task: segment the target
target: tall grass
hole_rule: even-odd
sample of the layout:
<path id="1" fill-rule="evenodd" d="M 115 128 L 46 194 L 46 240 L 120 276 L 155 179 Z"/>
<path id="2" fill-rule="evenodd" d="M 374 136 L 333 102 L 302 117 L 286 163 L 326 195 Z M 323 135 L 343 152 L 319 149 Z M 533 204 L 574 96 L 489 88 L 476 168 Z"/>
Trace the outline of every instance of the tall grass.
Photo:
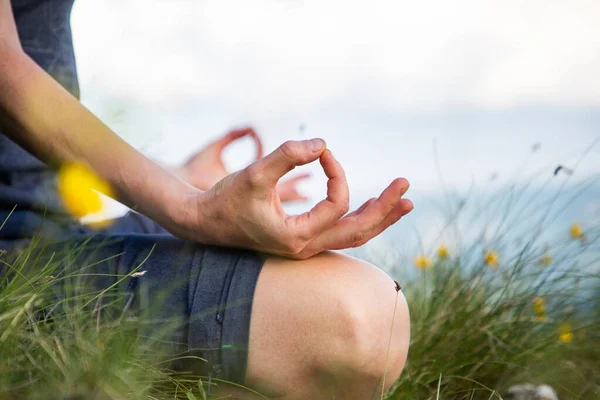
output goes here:
<path id="1" fill-rule="evenodd" d="M 407 260 L 401 268 L 394 268 L 396 278 L 402 282 L 411 313 L 412 338 L 408 361 L 401 378 L 390 393 L 392 399 L 497 399 L 511 384 L 527 382 L 554 386 L 561 399 L 600 399 L 600 230 L 599 219 L 565 224 L 565 216 L 579 198 L 598 188 L 596 176 L 567 189 L 565 184 L 551 185 L 553 177 L 545 182 L 546 188 L 524 184 L 490 191 L 488 195 L 454 197 L 446 211 L 447 217 L 436 242 L 440 247 L 420 252 L 414 262 L 418 274 L 406 273 Z"/>
<path id="2" fill-rule="evenodd" d="M 71 269 L 70 264 L 80 259 L 79 255 L 85 252 L 87 243 L 76 244 L 50 254 L 44 253 L 44 243 L 37 238 L 26 247 L 12 252 L 14 256 L 1 261 L 5 271 L 0 284 L 0 399 L 154 399 L 193 398 L 194 393 L 201 393 L 202 383 L 199 379 L 176 374 L 164 367 L 169 365 L 161 338 L 177 325 L 160 330 L 150 317 L 151 312 L 139 314 L 128 313 L 122 294 L 115 286 L 102 291 L 92 290 L 87 284 L 86 264 Z M 143 335 L 148 324 L 153 324 L 156 335 L 149 337 Z"/>
<path id="3" fill-rule="evenodd" d="M 412 336 L 408 362 L 400 379 L 387 396 L 392 399 L 500 399 L 503 391 L 514 382 L 548 383 L 557 389 L 562 399 L 599 399 L 600 395 L 600 263 L 598 242 L 600 227 L 583 220 L 581 235 L 569 235 L 569 224 L 558 228 L 559 238 L 546 233 L 548 228 L 564 209 L 560 187 L 546 200 L 535 199 L 537 191 L 515 186 L 501 196 L 496 193 L 483 202 L 462 198 L 450 203 L 447 223 L 442 230 L 438 243 L 445 242 L 448 252 L 420 251 L 425 260 L 416 274 L 408 274 L 409 261 L 391 271 L 402 284 L 411 312 Z M 85 264 L 67 273 L 60 267 L 75 262 L 85 245 L 71 247 L 45 258 L 38 256 L 45 243 L 37 239 L 24 248 L 0 257 L 4 274 L 0 279 L 0 399 L 208 399 L 208 378 L 178 375 L 169 369 L 158 337 L 143 337 L 140 333 L 151 320 L 149 315 L 136 316 L 121 312 L 123 305 L 117 291 L 90 292 L 82 282 Z M 569 192 L 579 196 L 598 181 L 588 180 Z M 497 265 L 484 257 L 485 251 L 498 253 Z M 492 225 L 486 223 L 495 211 L 503 217 Z"/>

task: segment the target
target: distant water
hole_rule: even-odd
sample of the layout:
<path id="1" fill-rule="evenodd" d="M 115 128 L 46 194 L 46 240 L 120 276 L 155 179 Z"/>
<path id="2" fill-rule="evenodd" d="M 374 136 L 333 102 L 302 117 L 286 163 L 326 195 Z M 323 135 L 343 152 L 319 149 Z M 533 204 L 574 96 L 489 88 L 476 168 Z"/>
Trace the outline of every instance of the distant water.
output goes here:
<path id="1" fill-rule="evenodd" d="M 346 171 L 351 193 L 351 204 L 354 209 L 371 197 L 376 196 L 397 176 L 407 177 L 412 184 L 407 197 L 413 200 L 416 209 L 382 236 L 355 253 L 387 253 L 386 258 L 410 260 L 416 251 L 429 252 L 442 242 L 453 245 L 460 235 L 462 244 L 499 240 L 503 241 L 507 253 L 534 235 L 541 247 L 568 239 L 568 227 L 577 220 L 585 227 L 598 226 L 600 219 L 600 183 L 594 181 L 600 172 L 600 145 L 590 146 L 600 135 L 600 108 L 580 109 L 542 107 L 524 107 L 501 110 L 466 109 L 400 114 L 373 109 L 363 102 L 339 102 L 300 114 L 294 113 L 254 116 L 230 109 L 218 99 L 193 103 L 158 107 L 138 102 L 121 103 L 125 112 L 114 119 L 105 100 L 90 98 L 90 107 L 105 111 L 104 119 L 127 140 L 153 158 L 167 164 L 177 164 L 238 122 L 251 121 L 263 138 L 266 152 L 271 151 L 284 141 L 323 137 Z M 326 180 L 317 162 L 297 170 L 313 172 L 313 178 L 300 186 L 311 198 L 310 203 L 287 206 L 289 213 L 303 212 L 325 196 Z M 252 161 L 252 141 L 247 140 L 233 145 L 225 153 L 226 164 L 234 171 Z M 465 208 L 458 222 L 458 231 L 443 227 L 459 201 L 465 201 Z M 562 191 L 540 231 L 534 229 L 540 216 L 561 189 Z M 571 177 L 562 171 L 556 176 L 552 175 L 558 164 L 575 169 Z M 580 193 L 583 184 L 590 187 Z"/>

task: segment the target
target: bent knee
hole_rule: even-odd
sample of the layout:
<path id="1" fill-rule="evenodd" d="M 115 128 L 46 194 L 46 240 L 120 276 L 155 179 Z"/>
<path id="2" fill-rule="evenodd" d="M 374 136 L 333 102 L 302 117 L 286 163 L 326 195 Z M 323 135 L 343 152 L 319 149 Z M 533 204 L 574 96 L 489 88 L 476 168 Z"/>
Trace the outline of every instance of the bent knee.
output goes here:
<path id="1" fill-rule="evenodd" d="M 402 292 L 396 290 L 395 282 L 381 270 L 368 263 L 348 257 L 336 255 L 336 264 L 353 272 L 341 275 L 339 279 L 340 286 L 333 290 L 344 304 L 338 317 L 341 329 L 346 331 L 345 337 L 350 338 L 345 344 L 346 350 L 338 357 L 333 357 L 351 376 L 357 388 L 381 387 L 382 381 L 385 375 L 385 388 L 388 389 L 398 379 L 406 361 L 410 339 L 410 322 L 408 306 Z"/>
<path id="2" fill-rule="evenodd" d="M 410 333 L 408 308 L 402 292 L 396 292 L 394 281 L 379 269 L 365 262 L 336 253 L 324 253 L 307 260 L 297 261 L 274 258 L 268 260 L 259 279 L 251 323 L 249 364 L 248 373 L 251 381 L 261 382 L 261 386 L 273 386 L 264 381 L 267 376 L 281 378 L 290 383 L 297 382 L 296 387 L 311 388 L 334 386 L 352 394 L 349 398 L 357 398 L 357 390 L 372 390 L 381 383 L 384 373 L 386 377 L 385 387 L 390 387 L 400 374 L 407 357 Z M 278 393 L 296 389 L 279 387 Z"/>

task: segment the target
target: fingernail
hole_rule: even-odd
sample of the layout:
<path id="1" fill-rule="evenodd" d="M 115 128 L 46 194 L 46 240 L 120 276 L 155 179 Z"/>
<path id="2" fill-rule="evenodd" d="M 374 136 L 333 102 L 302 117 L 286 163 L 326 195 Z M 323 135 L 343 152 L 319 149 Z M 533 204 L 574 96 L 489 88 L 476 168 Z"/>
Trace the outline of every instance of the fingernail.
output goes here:
<path id="1" fill-rule="evenodd" d="M 321 139 L 313 139 L 309 141 L 309 147 L 313 153 L 321 152 L 325 146 L 325 142 Z"/>

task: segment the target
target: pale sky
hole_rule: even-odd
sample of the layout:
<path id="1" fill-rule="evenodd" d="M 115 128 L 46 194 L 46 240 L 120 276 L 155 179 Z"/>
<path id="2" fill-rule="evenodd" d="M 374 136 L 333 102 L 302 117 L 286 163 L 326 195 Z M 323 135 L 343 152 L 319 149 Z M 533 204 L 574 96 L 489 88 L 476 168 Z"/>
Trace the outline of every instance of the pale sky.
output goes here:
<path id="1" fill-rule="evenodd" d="M 450 188 L 464 189 L 474 181 L 485 184 L 496 174 L 498 184 L 549 172 L 558 164 L 573 165 L 600 133 L 600 4 L 597 0 L 545 1 L 435 1 L 239 0 L 76 0 L 72 21 L 84 103 L 131 143 L 162 162 L 176 163 L 232 126 L 250 123 L 260 131 L 269 152 L 285 140 L 321 136 L 346 168 L 354 205 L 376 194 L 397 175 L 410 179 L 413 199 L 441 193 L 433 149 L 435 143 L 443 179 Z M 229 166 L 241 168 L 252 153 L 248 142 L 237 145 L 226 154 Z M 600 146 L 594 146 L 575 174 L 580 177 L 600 172 L 596 164 L 600 154 Z M 308 167 L 317 176 L 302 187 L 317 201 L 324 193 L 324 179 L 316 165 Z M 531 152 L 535 143 L 542 143 L 539 151 Z M 298 128 L 301 123 L 307 127 L 302 135 Z"/>

